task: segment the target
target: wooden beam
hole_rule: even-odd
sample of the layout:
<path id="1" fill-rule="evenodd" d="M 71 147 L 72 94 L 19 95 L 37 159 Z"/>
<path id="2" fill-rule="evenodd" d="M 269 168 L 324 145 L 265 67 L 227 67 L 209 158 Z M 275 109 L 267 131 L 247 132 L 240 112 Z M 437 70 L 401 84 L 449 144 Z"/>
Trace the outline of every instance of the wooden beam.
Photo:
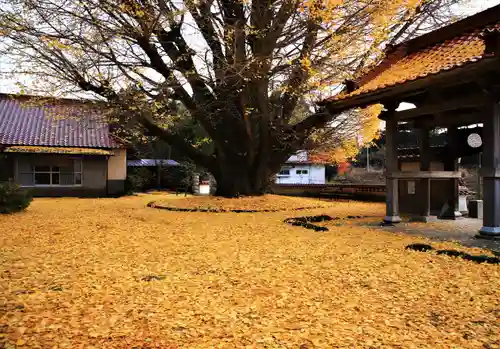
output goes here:
<path id="1" fill-rule="evenodd" d="M 480 175 L 484 177 L 499 179 L 500 179 L 500 169 L 493 169 L 485 168 L 481 168 L 480 171 Z"/>
<path id="2" fill-rule="evenodd" d="M 420 129 L 423 128 L 434 128 L 435 118 L 433 115 L 426 115 L 414 120 L 410 120 L 408 123 L 410 128 Z"/>
<path id="3" fill-rule="evenodd" d="M 484 119 L 484 113 L 476 111 L 472 113 L 462 113 L 442 114 L 438 116 L 427 116 L 412 120 L 410 121 L 417 127 L 423 127 L 425 126 L 433 128 L 434 127 L 448 127 L 453 126 L 457 127 L 470 125 L 478 123 L 483 123 Z"/>
<path id="4" fill-rule="evenodd" d="M 451 111 L 456 110 L 472 108 L 482 108 L 486 102 L 487 98 L 482 95 L 475 95 L 473 96 L 465 97 L 448 100 L 425 105 L 412 109 L 396 112 L 394 116 L 400 121 L 412 119 L 428 115 L 433 115 Z"/>
<path id="5" fill-rule="evenodd" d="M 461 173 L 458 171 L 397 171 L 395 172 L 389 172 L 386 174 L 387 178 L 404 179 L 410 180 L 415 179 L 422 179 L 426 178 L 433 179 L 444 179 L 457 178 L 461 178 Z"/>
<path id="6" fill-rule="evenodd" d="M 395 111 L 398 107 L 400 103 L 399 101 L 386 101 L 383 105 L 385 110 L 382 111 L 378 117 L 379 119 L 384 120 L 388 120 L 392 118 L 396 112 Z"/>
<path id="7" fill-rule="evenodd" d="M 448 127 L 453 126 L 457 127 L 470 125 L 475 124 L 481 124 L 484 120 L 484 114 L 480 111 L 472 113 L 459 113 L 448 115 L 444 114 L 434 118 L 433 121 L 433 126 L 438 127 Z"/>
<path id="8" fill-rule="evenodd" d="M 453 126 L 451 125 L 458 126 L 469 125 L 477 123 L 482 123 L 484 119 L 484 114 L 481 109 L 480 111 L 468 112 L 461 112 L 446 114 L 442 114 L 434 118 L 434 120 L 437 126 Z"/>
<path id="9" fill-rule="evenodd" d="M 462 110 L 436 110 L 431 114 L 420 116 L 413 121 L 414 125 L 419 128 L 424 127 L 435 127 L 460 126 L 479 123 L 483 120 L 484 116 L 481 109 L 483 105 L 475 106 L 471 108 L 462 108 Z M 422 97 L 426 97 L 416 107 L 425 107 L 431 105 L 442 105 L 442 101 L 448 101 L 451 103 L 455 103 L 455 101 L 460 101 L 466 104 L 468 100 L 476 98 L 487 98 L 488 91 L 478 87 L 477 82 L 471 86 L 465 83 L 459 87 L 459 90 L 466 91 L 473 91 L 478 94 L 468 97 L 466 93 L 459 96 L 454 96 L 454 93 L 443 89 L 431 89 Z M 450 101 L 450 94 L 453 96 L 454 100 Z M 447 109 L 445 106 L 441 109 Z"/>
<path id="10" fill-rule="evenodd" d="M 426 90 L 419 90 L 418 92 L 410 95 L 405 96 L 404 101 L 403 99 L 404 102 L 413 104 L 417 106 L 417 107 L 420 106 L 426 101 L 427 97 L 428 94 Z"/>
<path id="11" fill-rule="evenodd" d="M 499 33 L 495 30 L 491 31 L 488 30 L 481 35 L 485 45 L 485 50 L 484 54 L 493 56 L 500 57 L 500 37 Z"/>

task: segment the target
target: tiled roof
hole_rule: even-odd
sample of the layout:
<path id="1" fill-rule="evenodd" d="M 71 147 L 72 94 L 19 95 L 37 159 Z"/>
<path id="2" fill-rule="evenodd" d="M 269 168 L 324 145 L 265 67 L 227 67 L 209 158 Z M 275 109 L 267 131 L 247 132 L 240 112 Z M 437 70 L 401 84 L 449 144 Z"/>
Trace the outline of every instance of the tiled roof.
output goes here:
<path id="1" fill-rule="evenodd" d="M 491 55 L 485 52 L 485 43 L 482 35 L 485 33 L 500 32 L 500 6 L 495 7 L 470 17 L 465 20 L 441 29 L 436 37 L 443 39 L 437 42 L 432 39 L 433 32 L 394 47 L 381 63 L 359 79 L 356 84 L 358 88 L 349 93 L 343 92 L 326 100 L 326 102 L 340 100 L 369 93 L 436 74 L 479 61 Z M 493 21 L 490 19 L 495 11 L 499 14 Z M 452 35 L 445 39 L 443 33 L 447 32 Z M 464 31 L 452 33 L 457 29 L 461 29 Z M 473 26 L 476 19 L 477 26 Z"/>
<path id="2" fill-rule="evenodd" d="M 41 102 L 34 97 L 16 97 L 5 95 L 0 95 L 0 145 L 45 146 L 85 148 L 115 148 L 120 147 L 112 138 L 109 132 L 109 128 L 102 113 L 95 106 L 91 107 L 82 101 L 54 100 Z"/>

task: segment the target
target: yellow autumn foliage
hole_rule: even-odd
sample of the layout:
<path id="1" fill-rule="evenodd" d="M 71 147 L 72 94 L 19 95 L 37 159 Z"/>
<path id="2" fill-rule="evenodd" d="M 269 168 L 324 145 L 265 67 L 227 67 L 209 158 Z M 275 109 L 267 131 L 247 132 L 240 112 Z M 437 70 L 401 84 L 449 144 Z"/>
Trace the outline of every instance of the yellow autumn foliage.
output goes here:
<path id="1" fill-rule="evenodd" d="M 183 196 L 141 195 L 116 199 L 36 199 L 25 213 L 0 216 L 0 346 L 4 348 L 228 348 L 426 348 L 439 349 L 462 348 L 495 348 L 499 342 L 498 303 L 500 296 L 500 272 L 498 265 L 478 264 L 434 254 L 404 251 L 407 244 L 426 240 L 415 236 L 396 234 L 357 224 L 347 224 L 349 215 L 384 216 L 383 204 L 351 202 L 337 202 L 326 208 L 296 212 L 260 213 L 196 213 L 170 212 L 146 207 L 146 203 L 153 200 L 184 200 Z M 284 218 L 311 214 L 326 214 L 345 218 L 329 225 L 329 231 L 320 233 L 283 223 Z M 449 243 L 438 243 L 444 248 L 454 247 Z"/>
<path id="2" fill-rule="evenodd" d="M 359 134 L 362 136 L 363 144 L 367 144 L 373 141 L 379 135 L 380 125 L 380 119 L 378 118 L 382 111 L 384 107 L 380 104 L 376 104 L 363 109 L 359 113 L 359 121 L 361 129 Z"/>
<path id="3" fill-rule="evenodd" d="M 203 196 L 196 196 L 187 198 L 180 200 L 169 198 L 165 200 L 153 200 L 157 208 L 162 206 L 167 207 L 185 209 L 211 209 L 227 211 L 234 210 L 250 210 L 263 211 L 267 210 L 278 211 L 288 211 L 307 208 L 331 207 L 332 203 L 320 201 L 315 199 L 302 198 L 274 195 L 264 195 L 260 196 L 253 196 L 238 198 L 230 198 Z"/>
<path id="4" fill-rule="evenodd" d="M 440 12 L 450 4 L 437 0 L 373 0 L 367 1 L 345 0 L 285 0 L 263 4 L 250 0 L 217 3 L 189 0 L 179 2 L 130 0 L 88 2 L 71 0 L 62 6 L 55 0 L 37 2 L 18 1 L 0 10 L 0 22 L 9 29 L 4 52 L 18 63 L 20 71 L 47 78 L 35 79 L 32 89 L 44 92 L 71 93 L 82 92 L 114 109 L 111 122 L 122 125 L 117 131 L 122 139 L 146 139 L 145 133 L 154 134 L 200 166 L 216 174 L 223 166 L 222 159 L 240 159 L 230 162 L 244 164 L 248 173 L 254 168 L 267 168 L 257 172 L 259 177 L 275 166 L 266 159 L 281 161 L 283 150 L 296 151 L 312 141 L 308 136 L 327 127 L 327 122 L 336 116 L 315 113 L 312 105 L 348 79 L 356 79 L 365 68 L 378 61 L 386 44 L 392 39 L 405 37 L 434 11 Z M 356 154 L 358 135 L 370 143 L 378 129 L 375 106 L 360 112 L 350 130 L 338 130 L 334 144 L 326 149 L 330 162 L 340 162 Z M 207 142 L 199 143 L 188 137 L 178 137 L 178 128 L 187 128 L 196 124 L 195 133 L 202 133 Z M 294 121 L 307 119 L 311 121 L 296 125 Z M 440 24 L 442 15 L 432 21 Z M 182 121 L 175 118 L 175 114 L 182 115 Z M 188 117 L 193 123 L 184 122 Z M 421 5 L 427 6 L 415 11 Z"/>
<path id="5" fill-rule="evenodd" d="M 383 105 L 377 104 L 350 113 L 347 117 L 355 120 L 350 121 L 352 124 L 347 131 L 350 133 L 350 137 L 346 137 L 339 143 L 328 144 L 327 139 L 329 135 L 321 135 L 318 141 L 319 147 L 315 150 L 311 151 L 311 155 L 312 161 L 316 163 L 333 164 L 338 164 L 356 156 L 362 146 L 368 145 L 380 135 L 380 121 L 378 117 L 382 111 Z M 362 141 L 361 145 L 358 142 L 358 136 Z M 321 146 L 321 143 L 326 144 L 326 146 Z M 357 131 L 353 133 L 351 129 Z"/>

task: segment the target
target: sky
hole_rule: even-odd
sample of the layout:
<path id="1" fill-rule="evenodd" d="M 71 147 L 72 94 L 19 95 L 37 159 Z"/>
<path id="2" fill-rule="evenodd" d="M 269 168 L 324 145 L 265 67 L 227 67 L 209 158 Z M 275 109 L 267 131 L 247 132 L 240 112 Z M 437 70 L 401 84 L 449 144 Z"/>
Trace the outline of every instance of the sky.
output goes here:
<path id="1" fill-rule="evenodd" d="M 456 10 L 459 14 L 468 15 L 470 15 L 469 16 L 493 6 L 500 4 L 500 0 L 468 0 L 467 3 L 459 6 L 456 6 Z"/>
<path id="2" fill-rule="evenodd" d="M 500 4 L 500 0 L 466 0 L 466 2 L 460 5 L 455 6 L 453 9 L 459 16 L 469 16 L 493 6 Z M 21 79 L 18 81 L 22 84 L 26 84 L 29 85 L 29 78 L 23 77 L 2 77 L 0 74 L 0 93 L 19 93 L 20 91 L 19 87 L 15 85 L 18 80 L 15 79 Z M 0 73 L 9 71 L 9 61 L 4 57 L 0 57 Z"/>

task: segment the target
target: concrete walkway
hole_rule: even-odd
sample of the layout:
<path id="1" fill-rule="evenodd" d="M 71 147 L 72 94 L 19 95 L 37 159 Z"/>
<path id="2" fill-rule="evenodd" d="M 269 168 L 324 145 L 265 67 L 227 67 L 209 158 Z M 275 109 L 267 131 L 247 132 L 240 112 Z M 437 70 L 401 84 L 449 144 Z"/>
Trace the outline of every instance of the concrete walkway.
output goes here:
<path id="1" fill-rule="evenodd" d="M 434 240 L 443 241 L 455 241 L 467 247 L 476 247 L 483 248 L 495 251 L 500 251 L 500 240 L 495 240 L 479 239 L 475 237 L 482 226 L 482 219 L 462 218 L 457 220 L 438 220 L 437 222 L 427 223 L 403 222 L 394 226 L 383 226 L 377 225 L 378 228 L 388 231 L 404 233 L 414 235 L 423 236 Z"/>

